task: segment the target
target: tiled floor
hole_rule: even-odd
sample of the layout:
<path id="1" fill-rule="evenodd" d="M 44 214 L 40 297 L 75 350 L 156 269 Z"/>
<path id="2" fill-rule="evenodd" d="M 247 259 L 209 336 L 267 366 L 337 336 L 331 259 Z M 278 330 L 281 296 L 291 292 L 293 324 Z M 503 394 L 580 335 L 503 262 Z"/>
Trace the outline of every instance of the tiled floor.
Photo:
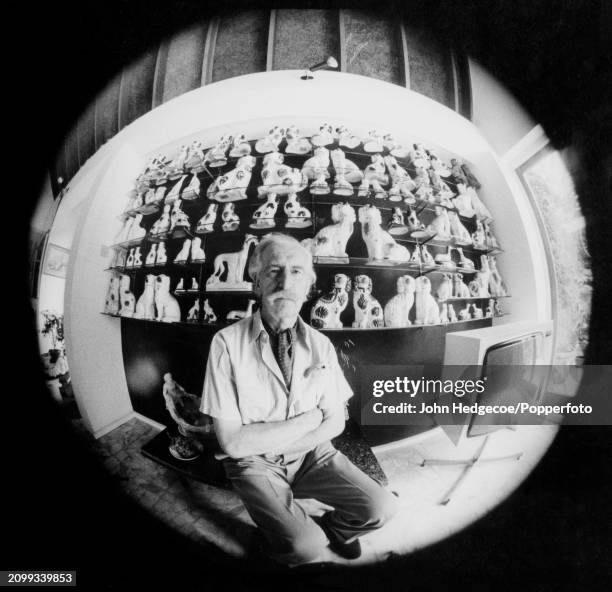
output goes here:
<path id="1" fill-rule="evenodd" d="M 463 528 L 476 519 L 484 515 L 515 489 L 537 463 L 556 435 L 557 428 L 548 426 L 523 426 L 513 430 L 504 429 L 490 434 L 480 460 L 467 471 L 445 506 L 439 503 L 464 471 L 464 465 L 453 466 L 421 465 L 424 459 L 436 458 L 463 460 L 470 459 L 483 442 L 482 438 L 461 438 L 457 446 L 453 445 L 441 429 L 436 429 L 398 444 L 380 448 L 374 451 L 389 480 L 389 488 L 400 493 L 401 508 L 396 518 L 382 529 L 362 537 L 362 557 L 352 561 L 342 559 L 328 549 L 321 560 L 355 564 L 371 563 L 384 560 L 391 553 L 408 553 L 438 541 Z M 175 472 L 144 457 L 139 448 L 157 433 L 157 429 L 137 419 L 132 419 L 98 440 L 94 440 L 78 419 L 73 421 L 92 449 L 99 454 L 110 473 L 118 478 L 127 493 L 136 499 L 155 516 L 177 529 L 193 540 L 206 546 L 214 545 L 233 557 L 246 558 L 256 528 L 235 493 L 178 476 Z M 313 500 L 299 500 L 311 514 L 321 514 L 326 508 Z M 523 452 L 519 460 L 485 461 L 516 452 Z"/>

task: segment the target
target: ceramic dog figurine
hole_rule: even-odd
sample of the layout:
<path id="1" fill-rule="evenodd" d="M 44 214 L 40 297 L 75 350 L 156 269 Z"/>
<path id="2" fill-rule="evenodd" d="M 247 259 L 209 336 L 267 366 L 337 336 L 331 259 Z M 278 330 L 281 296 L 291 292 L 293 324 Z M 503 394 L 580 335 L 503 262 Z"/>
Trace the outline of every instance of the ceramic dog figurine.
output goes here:
<path id="1" fill-rule="evenodd" d="M 425 148 L 422 143 L 413 143 L 413 149 L 409 153 L 409 159 L 411 163 L 414 167 L 418 167 L 422 168 L 426 170 L 430 167 L 430 162 L 428 154 Z"/>
<path id="2" fill-rule="evenodd" d="M 177 254 L 173 262 L 176 264 L 182 263 L 186 263 L 188 259 L 191 248 L 191 240 L 187 238 L 184 240 L 183 245 L 181 249 Z"/>
<path id="3" fill-rule="evenodd" d="M 439 241 L 446 241 L 450 240 L 451 236 L 450 222 L 447 209 L 440 206 L 435 206 L 435 218 L 426 228 L 428 233 Z"/>
<path id="4" fill-rule="evenodd" d="M 252 220 L 249 226 L 254 229 L 271 228 L 276 226 L 275 217 L 278 207 L 278 196 L 274 193 L 269 193 L 266 197 L 266 202 L 257 208 L 252 215 Z"/>
<path id="5" fill-rule="evenodd" d="M 305 162 L 302 168 L 302 175 L 308 180 L 312 180 L 309 190 L 312 195 L 324 195 L 328 194 L 330 190 L 327 181 L 330 175 L 328 169 L 330 165 L 330 154 L 327 148 L 321 146 L 314 149 L 314 155 Z"/>
<path id="6" fill-rule="evenodd" d="M 471 319 L 471 315 L 470 310 L 471 307 L 469 302 L 467 303 L 466 303 L 465 307 L 459 311 L 459 320 L 463 321 Z"/>
<path id="7" fill-rule="evenodd" d="M 448 302 L 448 309 L 447 307 L 448 313 L 448 322 L 457 322 L 457 317 L 456 312 L 452 304 Z"/>
<path id="8" fill-rule="evenodd" d="M 284 211 L 288 221 L 285 223 L 285 227 L 290 228 L 304 228 L 312 225 L 312 216 L 310 211 L 305 207 L 300 204 L 295 193 L 291 193 L 287 197 L 284 207 Z"/>
<path id="9" fill-rule="evenodd" d="M 333 289 L 328 293 L 320 297 L 311 310 L 310 321 L 312 326 L 318 329 L 331 328 L 342 328 L 343 326 L 340 316 L 347 306 L 351 289 L 351 282 L 348 276 L 344 274 L 335 274 Z"/>
<path id="10" fill-rule="evenodd" d="M 368 197 L 372 190 L 374 198 L 381 199 L 386 198 L 387 194 L 381 185 L 388 184 L 388 177 L 385 172 L 385 165 L 383 157 L 379 154 L 373 154 L 371 157 L 371 163 L 365 167 L 363 174 L 363 180 L 359 187 L 358 194 L 359 197 Z"/>
<path id="11" fill-rule="evenodd" d="M 441 269 L 452 270 L 456 269 L 456 265 L 452 257 L 452 247 L 449 245 L 446 252 L 437 254 L 434 259 L 435 263 L 439 264 Z"/>
<path id="12" fill-rule="evenodd" d="M 303 155 L 309 152 L 312 148 L 310 141 L 301 135 L 299 130 L 296 125 L 292 125 L 287 128 L 285 137 L 287 141 L 287 145 L 285 149 L 285 153 Z"/>
<path id="13" fill-rule="evenodd" d="M 485 237 L 485 247 L 492 249 L 499 249 L 499 245 L 490 227 L 489 221 L 484 220 L 483 225 Z"/>
<path id="14" fill-rule="evenodd" d="M 163 265 L 167 263 L 167 256 L 166 252 L 165 243 L 164 241 L 160 241 L 162 242 L 158 243 L 156 259 L 155 261 L 156 265 Z"/>
<path id="15" fill-rule="evenodd" d="M 452 297 L 453 292 L 452 275 L 447 273 L 445 273 L 436 291 L 436 296 L 439 302 L 445 302 L 448 298 Z"/>
<path id="16" fill-rule="evenodd" d="M 471 296 L 470 291 L 467 285 L 463 281 L 463 275 L 460 273 L 456 273 L 452 275 L 453 279 L 453 285 L 452 298 L 468 298 Z"/>
<path id="17" fill-rule="evenodd" d="M 119 277 L 113 275 L 110 279 L 108 288 L 106 296 L 104 312 L 110 314 L 115 314 L 115 315 L 119 313 L 119 297 L 120 297 L 119 293 L 120 281 Z"/>
<path id="18" fill-rule="evenodd" d="M 355 163 L 346 158 L 345 153 L 339 148 L 331 151 L 331 158 L 335 172 L 335 180 L 333 192 L 335 195 L 346 196 L 351 196 L 355 193 L 351 183 L 360 183 L 363 179 L 363 175 Z"/>
<path id="19" fill-rule="evenodd" d="M 494 256 L 488 256 L 488 262 L 490 275 L 489 278 L 489 288 L 491 296 L 497 297 L 506 296 L 508 292 L 507 288 L 497 268 L 496 260 Z"/>
<path id="20" fill-rule="evenodd" d="M 217 317 L 209 303 L 209 299 L 205 299 L 203 303 L 203 316 L 202 321 L 205 323 L 214 323 L 217 321 Z"/>
<path id="21" fill-rule="evenodd" d="M 186 320 L 189 322 L 197 322 L 199 318 L 199 313 L 200 309 L 199 304 L 199 298 L 196 298 L 193 306 L 188 311 Z"/>
<path id="22" fill-rule="evenodd" d="M 429 184 L 430 180 L 427 171 L 424 167 L 417 167 L 415 170 L 415 179 L 414 177 L 415 188 L 413 192 L 415 196 L 422 200 L 434 200 L 433 194 L 433 190 Z"/>
<path id="23" fill-rule="evenodd" d="M 214 260 L 214 270 L 205 283 L 207 291 L 233 290 L 244 291 L 250 291 L 253 287 L 252 282 L 243 280 L 245 267 L 247 262 L 250 246 L 258 243 L 258 239 L 254 235 L 246 234 L 241 250 L 236 252 L 222 253 L 218 254 Z M 227 267 L 227 273 L 226 280 L 222 281 L 221 277 L 224 273 Z"/>
<path id="24" fill-rule="evenodd" d="M 265 153 L 276 152 L 285 134 L 285 129 L 278 126 L 275 126 L 270 129 L 267 136 L 257 141 L 255 145 L 255 150 L 260 153 Z"/>
<path id="25" fill-rule="evenodd" d="M 475 319 L 479 319 L 483 318 L 483 312 L 481 308 L 476 305 L 476 303 L 472 303 L 472 310 L 471 317 Z"/>
<path id="26" fill-rule="evenodd" d="M 332 205 L 331 213 L 334 224 L 322 228 L 313 239 L 305 239 L 301 241 L 301 244 L 310 250 L 314 256 L 347 259 L 346 247 L 348 240 L 353 232 L 356 215 L 354 208 L 347 203 L 340 203 Z"/>
<path id="27" fill-rule="evenodd" d="M 184 172 L 185 166 L 189 156 L 189 146 L 185 144 L 186 145 L 182 145 L 177 155 L 171 162 L 168 166 L 168 180 L 174 180 L 180 178 Z"/>
<path id="28" fill-rule="evenodd" d="M 239 158 L 234 169 L 225 174 L 220 176 L 211 184 L 207 190 L 207 197 L 211 200 L 217 201 L 222 203 L 247 199 L 247 190 L 252 174 L 252 170 L 257 160 L 252 156 L 246 155 Z"/>
<path id="29" fill-rule="evenodd" d="M 454 194 L 436 171 L 434 168 L 429 168 L 428 172 L 430 179 L 430 183 L 433 193 L 436 198 L 441 203 L 445 202 L 454 196 Z"/>
<path id="30" fill-rule="evenodd" d="M 304 189 L 307 185 L 307 180 L 300 169 L 290 167 L 284 164 L 284 156 L 278 152 L 271 152 L 264 157 L 263 162 L 262 177 L 263 185 L 258 188 L 258 197 L 262 198 L 270 193 L 278 195 L 286 195 L 290 193 L 296 193 Z"/>
<path id="31" fill-rule="evenodd" d="M 431 282 L 427 276 L 421 276 L 415 279 L 416 286 L 415 291 L 415 301 L 416 315 L 415 324 L 421 325 L 434 324 L 440 323 L 440 315 L 438 305 L 435 299 L 431 294 Z"/>
<path id="32" fill-rule="evenodd" d="M 126 240 L 133 241 L 142 239 L 146 235 L 146 231 L 141 225 L 141 223 L 143 216 L 142 214 L 138 214 L 133 218 L 133 223 L 131 227 Z"/>
<path id="33" fill-rule="evenodd" d="M 191 241 L 190 254 L 190 258 L 192 263 L 203 263 L 206 258 L 205 253 L 201 246 L 202 238 L 196 237 Z"/>
<path id="34" fill-rule="evenodd" d="M 384 326 L 384 319 L 383 310 L 377 299 L 372 296 L 372 281 L 370 277 L 366 275 L 359 275 L 354 278 L 354 287 L 353 304 L 355 312 L 355 320 L 351 326 L 357 328 L 364 329 Z"/>
<path id="35" fill-rule="evenodd" d="M 126 268 L 130 268 L 134 267 L 134 257 L 135 249 L 130 249 L 126 260 L 126 265 L 125 263 Z"/>
<path id="36" fill-rule="evenodd" d="M 198 175 L 194 174 L 191 179 L 189 183 L 180 193 L 180 198 L 186 200 L 192 200 L 197 199 L 200 195 L 201 184 Z"/>
<path id="37" fill-rule="evenodd" d="M 231 150 L 230 151 L 229 156 L 235 158 L 240 158 L 251 154 L 251 147 L 244 133 L 240 133 L 234 137 Z"/>
<path id="38" fill-rule="evenodd" d="M 387 226 L 387 230 L 391 235 L 395 235 L 399 236 L 407 234 L 409 230 L 404 221 L 403 212 L 401 208 L 395 207 L 393 210 L 392 218 Z"/>
<path id="39" fill-rule="evenodd" d="M 365 205 L 360 208 L 358 213 L 362 231 L 362 237 L 365 241 L 368 253 L 368 258 L 372 261 L 385 259 L 396 262 L 406 262 L 410 260 L 410 253 L 406 247 L 398 244 L 388 232 L 382 229 L 381 224 L 381 217 L 380 210 L 374 206 L 370 205 Z"/>
<path id="40" fill-rule="evenodd" d="M 127 241 L 131 230 L 131 228 L 134 223 L 134 217 L 128 217 L 124 222 L 120 230 L 116 235 L 114 240 L 114 244 L 119 244 Z"/>
<path id="41" fill-rule="evenodd" d="M 368 136 L 363 142 L 364 147 L 364 151 L 372 153 L 381 153 L 384 147 L 382 134 L 381 134 L 375 130 L 368 131 Z"/>
<path id="42" fill-rule="evenodd" d="M 153 225 L 150 230 L 150 235 L 156 235 L 161 234 L 167 232 L 170 228 L 170 211 L 172 206 L 169 204 L 165 204 L 162 213 L 160 217 Z"/>
<path id="43" fill-rule="evenodd" d="M 153 243 L 145 259 L 145 266 L 154 266 L 155 264 L 157 253 L 157 247 L 158 247 L 157 243 Z"/>
<path id="44" fill-rule="evenodd" d="M 423 265 L 430 266 L 435 266 L 436 264 L 435 260 L 432 254 L 430 253 L 426 244 L 421 244 L 421 260 Z"/>
<path id="45" fill-rule="evenodd" d="M 473 244 L 476 249 L 480 249 L 482 250 L 486 249 L 486 236 L 484 231 L 484 227 L 481 221 L 477 220 L 476 224 L 476 228 L 475 232 L 471 234 Z"/>
<path id="46" fill-rule="evenodd" d="M 355 148 L 362 142 L 357 136 L 353 134 L 343 125 L 341 125 L 335 130 L 339 137 L 339 146 L 345 147 L 351 149 Z"/>
<path id="47" fill-rule="evenodd" d="M 134 253 L 133 267 L 138 267 L 142 266 L 142 260 L 141 247 L 139 246 L 135 248 Z"/>
<path id="48" fill-rule="evenodd" d="M 332 126 L 326 123 L 325 123 L 320 126 L 319 131 L 314 134 L 311 138 L 312 145 L 320 147 L 328 145 L 334 143 L 334 131 Z"/>
<path id="49" fill-rule="evenodd" d="M 181 319 L 180 308 L 177 300 L 170 293 L 170 277 L 164 274 L 157 276 L 155 283 L 155 291 L 154 298 L 156 309 L 156 320 L 163 322 L 179 322 Z"/>
<path id="50" fill-rule="evenodd" d="M 384 147 L 388 149 L 392 157 L 399 158 L 405 158 L 409 155 L 410 149 L 400 143 L 394 138 L 392 134 L 388 133 L 383 136 L 383 143 Z"/>
<path id="51" fill-rule="evenodd" d="M 240 320 L 252 316 L 253 307 L 256 302 L 254 299 L 249 299 L 246 310 L 231 310 L 226 316 L 226 321 L 231 321 Z"/>
<path id="52" fill-rule="evenodd" d="M 222 231 L 234 231 L 238 230 L 240 222 L 239 216 L 235 213 L 235 204 L 230 202 L 225 204 L 221 215 L 222 223 Z"/>
<path id="53" fill-rule="evenodd" d="M 165 204 L 171 204 L 180 198 L 181 193 L 184 183 L 188 176 L 185 174 L 180 177 L 178 181 L 177 181 L 166 195 L 165 198 Z"/>
<path id="54" fill-rule="evenodd" d="M 216 144 L 206 152 L 204 161 L 207 166 L 214 168 L 224 166 L 227 162 L 226 153 L 232 144 L 233 138 L 231 135 L 227 134 L 222 136 Z"/>
<path id="55" fill-rule="evenodd" d="M 196 233 L 203 234 L 213 232 L 214 226 L 216 220 L 217 214 L 218 204 L 214 203 L 210 203 L 208 207 L 207 212 L 202 216 L 198 222 L 196 229 Z"/>
<path id="56" fill-rule="evenodd" d="M 180 229 L 190 229 L 190 224 L 189 219 L 186 213 L 182 209 L 182 201 L 179 199 L 173 203 L 172 211 L 170 217 L 171 223 L 170 230 L 172 231 Z"/>
<path id="57" fill-rule="evenodd" d="M 469 232 L 462 223 L 459 218 L 457 212 L 450 210 L 447 212 L 449 220 L 451 237 L 455 242 L 456 244 L 463 245 L 472 245 L 472 238 Z"/>
<path id="58" fill-rule="evenodd" d="M 461 268 L 468 270 L 474 269 L 475 267 L 474 262 L 464 255 L 462 247 L 456 247 L 455 249 L 459 255 L 459 264 Z"/>
<path id="59" fill-rule="evenodd" d="M 386 327 L 405 327 L 412 324 L 409 318 L 410 312 L 414 303 L 414 295 L 416 287 L 415 279 L 409 275 L 398 277 L 396 285 L 397 287 L 397 294 L 391 298 L 384 308 L 384 322 Z"/>
<path id="60" fill-rule="evenodd" d="M 146 275 L 144 290 L 136 304 L 134 318 L 151 320 L 155 319 L 155 305 L 154 301 L 156 276 L 151 274 Z"/>
<path id="61" fill-rule="evenodd" d="M 384 161 L 391 179 L 391 187 L 388 192 L 390 201 L 400 201 L 403 199 L 406 203 L 413 204 L 417 201 L 412 192 L 416 187 L 416 185 L 406 170 L 400 166 L 394 156 L 385 156 Z"/>

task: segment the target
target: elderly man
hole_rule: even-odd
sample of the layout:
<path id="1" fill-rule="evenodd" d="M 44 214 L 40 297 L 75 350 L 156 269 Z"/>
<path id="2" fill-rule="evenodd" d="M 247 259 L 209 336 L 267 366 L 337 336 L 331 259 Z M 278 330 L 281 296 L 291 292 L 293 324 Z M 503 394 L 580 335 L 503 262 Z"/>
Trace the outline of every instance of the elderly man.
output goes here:
<path id="1" fill-rule="evenodd" d="M 202 411 L 212 417 L 220 446 L 225 454 L 223 461 L 226 473 L 253 520 L 262 531 L 266 553 L 277 561 L 291 566 L 317 561 L 328 542 L 331 548 L 344 557 L 357 558 L 361 552 L 358 537 L 383 525 L 395 512 L 396 498 L 356 467 L 331 445 L 330 440 L 343 431 L 345 422 L 344 407 L 352 392 L 339 366 L 335 351 L 329 339 L 305 323 L 298 314 L 315 280 L 311 254 L 294 237 L 272 232 L 257 245 L 249 262 L 249 274 L 260 302 L 260 310 L 253 315 L 218 332 L 211 343 L 203 391 Z M 314 498 L 333 507 L 317 524 L 294 502 L 294 498 Z"/>

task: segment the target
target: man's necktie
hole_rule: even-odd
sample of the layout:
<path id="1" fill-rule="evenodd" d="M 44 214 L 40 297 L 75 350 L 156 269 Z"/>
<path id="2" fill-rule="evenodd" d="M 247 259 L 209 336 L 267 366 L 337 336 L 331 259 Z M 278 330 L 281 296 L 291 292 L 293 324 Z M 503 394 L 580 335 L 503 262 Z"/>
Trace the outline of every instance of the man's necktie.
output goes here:
<path id="1" fill-rule="evenodd" d="M 291 334 L 290 330 L 286 330 L 278 333 L 277 356 L 277 360 L 288 388 L 290 388 L 292 375 Z"/>

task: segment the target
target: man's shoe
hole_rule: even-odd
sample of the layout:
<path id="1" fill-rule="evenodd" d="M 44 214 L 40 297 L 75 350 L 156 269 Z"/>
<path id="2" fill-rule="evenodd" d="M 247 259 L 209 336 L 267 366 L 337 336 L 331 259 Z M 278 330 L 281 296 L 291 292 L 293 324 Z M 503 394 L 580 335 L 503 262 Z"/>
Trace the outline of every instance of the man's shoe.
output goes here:
<path id="1" fill-rule="evenodd" d="M 355 559 L 361 556 L 361 547 L 359 539 L 356 539 L 348 543 L 342 540 L 329 525 L 329 511 L 322 516 L 317 519 L 317 521 L 327 536 L 330 542 L 329 546 L 331 550 L 346 559 Z"/>

